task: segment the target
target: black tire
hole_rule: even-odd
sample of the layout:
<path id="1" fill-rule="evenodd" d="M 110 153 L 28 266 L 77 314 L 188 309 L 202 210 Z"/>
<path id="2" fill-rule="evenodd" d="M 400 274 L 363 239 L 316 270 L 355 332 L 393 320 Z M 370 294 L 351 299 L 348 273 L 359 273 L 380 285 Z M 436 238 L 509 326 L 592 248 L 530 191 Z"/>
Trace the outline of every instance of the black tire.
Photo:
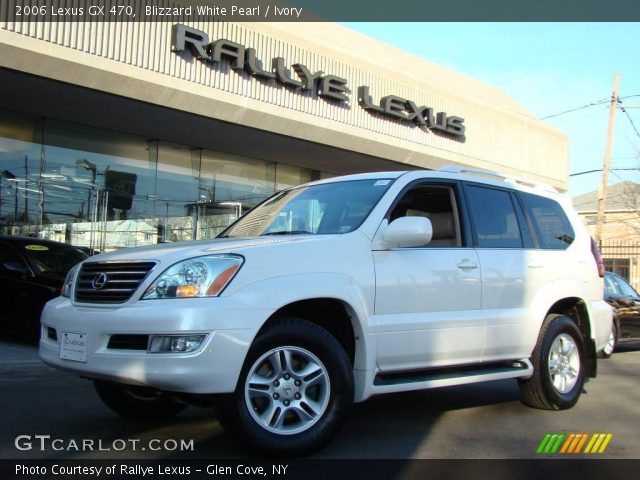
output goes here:
<path id="1" fill-rule="evenodd" d="M 615 321 L 612 324 L 612 330 L 610 333 L 610 337 L 605 348 L 598 352 L 598 357 L 603 359 L 607 359 L 611 357 L 615 351 L 618 339 L 618 331 Z"/>
<path id="2" fill-rule="evenodd" d="M 187 405 L 172 398 L 167 394 L 147 387 L 135 386 L 96 380 L 94 384 L 97 393 L 101 400 L 114 412 L 124 417 L 132 419 L 166 419 L 174 416 L 186 408 Z"/>
<path id="3" fill-rule="evenodd" d="M 519 381 L 519 385 L 523 403 L 534 408 L 550 410 L 561 410 L 573 407 L 579 399 L 583 389 L 585 374 L 584 342 L 580 331 L 571 319 L 561 315 L 553 314 L 548 316 L 543 323 L 539 335 L 538 340 L 531 359 L 534 369 L 533 377 Z M 572 354 L 570 358 L 572 362 L 578 361 L 577 369 L 574 362 L 572 366 L 577 373 L 574 384 L 565 385 L 565 389 L 555 386 L 553 380 L 561 381 L 563 376 L 553 377 L 550 371 L 550 355 L 554 342 L 564 340 L 566 344 L 573 342 L 577 356 Z M 554 358 L 554 362 L 558 361 Z"/>
<path id="4" fill-rule="evenodd" d="M 227 397 L 220 403 L 223 427 L 230 429 L 244 447 L 273 456 L 294 456 L 305 455 L 326 445 L 339 431 L 347 417 L 353 402 L 354 388 L 352 367 L 348 357 L 341 345 L 329 332 L 317 325 L 300 319 L 283 318 L 276 321 L 256 338 L 248 353 L 234 394 Z M 298 414 L 308 397 L 315 401 L 314 405 L 324 405 L 324 410 L 317 408 L 318 414 L 305 426 L 305 420 Z M 248 377 L 251 372 L 253 378 L 263 379 L 270 390 L 264 395 L 249 387 Z M 299 375 L 310 366 L 314 368 L 319 365 L 321 372 L 315 381 L 321 385 L 312 386 L 313 380 L 305 380 Z M 269 359 L 283 359 L 286 352 L 293 360 L 278 362 L 279 367 L 269 370 L 274 364 Z M 266 425 L 269 419 L 280 418 L 284 425 L 278 426 L 276 422 Z M 297 386 L 291 391 L 294 378 Z M 281 407 L 280 416 L 275 412 Z M 305 428 L 297 433 L 296 428 Z M 274 380 L 280 379 L 275 387 Z M 277 401 L 274 395 L 279 392 Z M 280 373 L 274 370 L 280 367 Z M 314 358 L 305 364 L 310 357 Z"/>

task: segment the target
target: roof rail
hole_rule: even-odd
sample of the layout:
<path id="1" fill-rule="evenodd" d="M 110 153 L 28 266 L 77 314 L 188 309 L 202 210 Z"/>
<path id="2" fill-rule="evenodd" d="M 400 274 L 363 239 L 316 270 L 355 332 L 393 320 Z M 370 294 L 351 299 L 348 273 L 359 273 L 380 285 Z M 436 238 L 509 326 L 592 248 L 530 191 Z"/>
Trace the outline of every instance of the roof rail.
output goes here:
<path id="1" fill-rule="evenodd" d="M 534 188 L 553 193 L 558 193 L 557 189 L 547 184 L 528 179 L 512 176 L 489 170 L 463 166 L 445 166 L 438 169 L 439 172 L 462 174 L 485 176 L 491 177 L 511 183 L 515 183 L 528 186 Z"/>

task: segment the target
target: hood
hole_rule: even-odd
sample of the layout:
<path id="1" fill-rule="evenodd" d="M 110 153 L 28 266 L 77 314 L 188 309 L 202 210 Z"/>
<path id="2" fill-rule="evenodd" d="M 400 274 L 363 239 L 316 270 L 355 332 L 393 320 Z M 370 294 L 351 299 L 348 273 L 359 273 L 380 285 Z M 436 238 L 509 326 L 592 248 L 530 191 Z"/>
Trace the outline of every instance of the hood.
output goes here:
<path id="1" fill-rule="evenodd" d="M 118 261 L 155 260 L 164 263 L 168 261 L 178 261 L 184 259 L 208 254 L 241 252 L 243 249 L 256 248 L 277 244 L 307 241 L 321 237 L 321 235 L 292 235 L 290 236 L 262 237 L 228 238 L 170 243 L 141 247 L 126 248 L 112 252 L 104 253 L 89 258 L 87 262 L 102 261 Z"/>

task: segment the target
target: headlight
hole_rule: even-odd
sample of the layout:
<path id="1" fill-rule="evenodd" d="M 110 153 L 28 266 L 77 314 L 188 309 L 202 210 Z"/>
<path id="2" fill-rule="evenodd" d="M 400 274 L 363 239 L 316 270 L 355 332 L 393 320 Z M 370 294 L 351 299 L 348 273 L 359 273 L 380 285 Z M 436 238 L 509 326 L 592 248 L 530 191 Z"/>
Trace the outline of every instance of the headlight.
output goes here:
<path id="1" fill-rule="evenodd" d="M 79 264 L 73 267 L 67 274 L 64 281 L 61 291 L 61 296 L 69 298 L 71 290 L 77 269 L 79 268 Z"/>
<path id="2" fill-rule="evenodd" d="M 166 270 L 149 286 L 142 297 L 144 299 L 210 297 L 219 295 L 239 270 L 244 260 L 239 255 L 212 255 L 193 258 L 177 263 Z"/>

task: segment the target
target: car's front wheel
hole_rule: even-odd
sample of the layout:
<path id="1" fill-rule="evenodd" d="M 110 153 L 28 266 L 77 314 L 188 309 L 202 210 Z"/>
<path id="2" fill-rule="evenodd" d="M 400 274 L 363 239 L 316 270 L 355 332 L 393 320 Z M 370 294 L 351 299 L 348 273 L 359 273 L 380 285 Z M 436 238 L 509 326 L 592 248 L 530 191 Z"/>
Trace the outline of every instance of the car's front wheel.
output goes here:
<path id="1" fill-rule="evenodd" d="M 186 404 L 178 401 L 167 394 L 147 387 L 127 385 L 118 383 L 95 380 L 94 385 L 100 399 L 114 412 L 126 418 L 139 419 L 166 419 L 174 416 L 186 408 Z"/>
<path id="2" fill-rule="evenodd" d="M 247 356 L 235 393 L 222 404 L 223 424 L 229 427 L 244 445 L 271 455 L 302 455 L 320 448 L 334 437 L 345 420 L 353 400 L 353 376 L 349 359 L 339 342 L 327 331 L 321 327 L 304 320 L 287 318 L 278 320 L 257 337 Z"/>
<path id="3" fill-rule="evenodd" d="M 584 354 L 584 345 L 582 335 L 575 323 L 568 317 L 555 314 L 547 316 L 542 326 L 537 343 L 531 358 L 534 369 L 533 377 L 519 382 L 523 403 L 536 408 L 551 410 L 559 410 L 571 408 L 578 400 L 582 392 L 585 377 Z"/>

